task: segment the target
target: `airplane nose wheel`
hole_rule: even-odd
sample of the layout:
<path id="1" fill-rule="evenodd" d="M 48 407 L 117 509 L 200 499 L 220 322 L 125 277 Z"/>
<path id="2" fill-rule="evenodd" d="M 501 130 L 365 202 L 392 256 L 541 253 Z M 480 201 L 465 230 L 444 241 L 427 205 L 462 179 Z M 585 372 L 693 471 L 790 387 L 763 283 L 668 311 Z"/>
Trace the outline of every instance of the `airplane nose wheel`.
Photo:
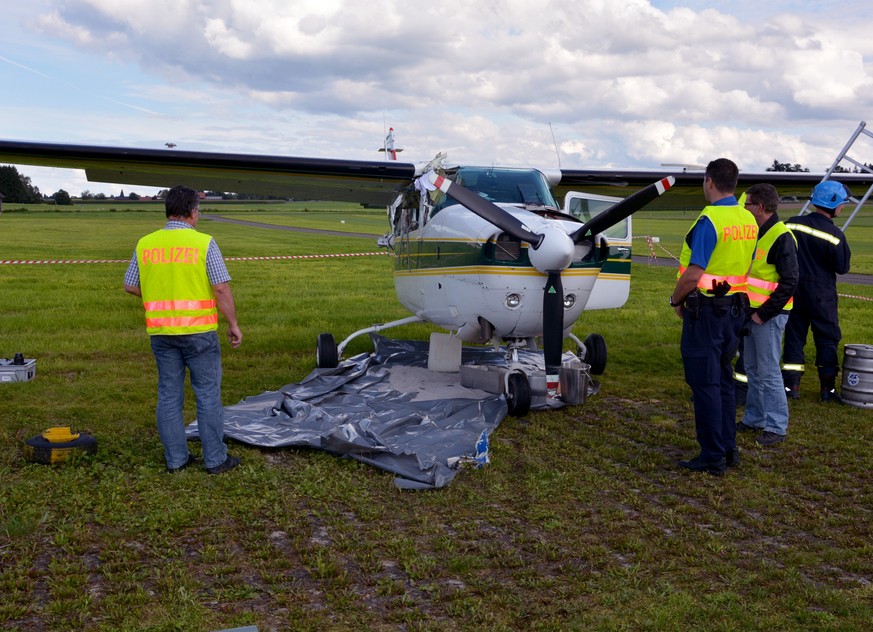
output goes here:
<path id="1" fill-rule="evenodd" d="M 578 349 L 578 355 L 586 363 L 590 365 L 590 370 L 593 375 L 601 375 L 604 373 L 607 361 L 607 346 L 604 338 L 600 334 L 592 333 L 584 339 L 583 346 Z"/>
<path id="2" fill-rule="evenodd" d="M 508 407 L 508 413 L 513 416 L 518 417 L 525 415 L 530 410 L 532 394 L 530 384 L 526 376 L 521 373 L 510 373 L 508 377 L 506 389 L 506 396 Z"/>
<path id="3" fill-rule="evenodd" d="M 318 335 L 317 341 L 316 358 L 316 364 L 317 368 L 334 368 L 338 366 L 338 350 L 333 336 L 329 333 L 323 333 Z"/>

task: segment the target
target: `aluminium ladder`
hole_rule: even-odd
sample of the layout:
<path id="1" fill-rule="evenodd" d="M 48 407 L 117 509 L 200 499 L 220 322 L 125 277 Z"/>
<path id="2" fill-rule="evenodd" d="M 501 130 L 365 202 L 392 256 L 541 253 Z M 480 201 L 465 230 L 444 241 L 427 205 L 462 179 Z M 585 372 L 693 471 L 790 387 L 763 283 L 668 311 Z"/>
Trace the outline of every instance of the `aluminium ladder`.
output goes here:
<path id="1" fill-rule="evenodd" d="M 869 166 L 854 159 L 847 153 L 862 133 L 863 134 L 873 139 L 873 133 L 867 130 L 865 121 L 861 121 L 858 127 L 825 174 L 821 181 L 821 183 L 831 178 L 839 164 L 844 160 L 850 163 L 860 170 L 869 174 L 873 174 L 873 170 Z M 871 185 L 861 199 L 850 197 L 849 200 L 857 204 L 842 226 L 842 230 L 845 231 L 853 219 L 873 192 L 873 185 Z M 799 213 L 801 214 L 807 213 L 811 201 L 807 200 Z M 835 179 L 839 179 L 841 172 L 836 172 Z"/>

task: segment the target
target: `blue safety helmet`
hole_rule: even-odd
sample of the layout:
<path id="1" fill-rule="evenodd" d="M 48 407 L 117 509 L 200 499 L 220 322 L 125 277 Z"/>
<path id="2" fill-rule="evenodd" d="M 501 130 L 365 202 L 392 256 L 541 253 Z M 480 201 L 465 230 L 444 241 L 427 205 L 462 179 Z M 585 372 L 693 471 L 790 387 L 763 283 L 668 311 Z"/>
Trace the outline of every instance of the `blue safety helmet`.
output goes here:
<path id="1" fill-rule="evenodd" d="M 814 187 L 810 202 L 817 207 L 833 210 L 847 201 L 849 194 L 844 185 L 838 182 L 828 180 L 820 183 Z"/>

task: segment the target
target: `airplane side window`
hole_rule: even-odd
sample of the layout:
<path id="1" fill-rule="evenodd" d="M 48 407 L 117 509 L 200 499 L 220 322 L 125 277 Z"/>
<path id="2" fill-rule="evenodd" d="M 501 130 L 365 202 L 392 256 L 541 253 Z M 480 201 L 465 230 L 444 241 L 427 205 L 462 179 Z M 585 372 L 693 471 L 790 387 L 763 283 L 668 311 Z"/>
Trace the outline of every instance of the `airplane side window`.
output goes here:
<path id="1" fill-rule="evenodd" d="M 588 206 L 588 200 L 583 198 L 572 198 L 571 202 L 570 211 L 572 215 L 579 219 L 584 223 L 592 219 Z"/>
<path id="2" fill-rule="evenodd" d="M 614 205 L 614 201 L 595 200 L 583 198 L 579 198 L 573 197 L 570 203 L 570 213 L 584 223 L 592 219 Z M 615 239 L 626 239 L 630 237 L 629 220 L 628 218 L 606 229 L 604 233 L 608 238 Z"/>

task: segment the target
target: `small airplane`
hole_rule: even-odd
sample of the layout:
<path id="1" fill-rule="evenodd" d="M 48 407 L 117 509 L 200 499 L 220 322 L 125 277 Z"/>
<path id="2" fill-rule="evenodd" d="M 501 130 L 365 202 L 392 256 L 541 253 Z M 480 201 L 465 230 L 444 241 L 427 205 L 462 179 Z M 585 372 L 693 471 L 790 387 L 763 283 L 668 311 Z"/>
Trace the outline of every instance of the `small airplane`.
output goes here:
<path id="1" fill-rule="evenodd" d="M 177 146 L 176 143 L 168 142 L 163 144 L 166 146 L 166 147 L 171 149 L 176 147 Z"/>
<path id="2" fill-rule="evenodd" d="M 357 331 L 337 345 L 329 332 L 317 337 L 316 364 L 321 369 L 336 367 L 346 346 L 356 336 L 414 322 L 429 322 L 452 332 L 453 339 L 505 348 L 508 366 L 502 387 L 511 415 L 523 415 L 530 408 L 532 394 L 529 376 L 517 361 L 520 349 L 535 350 L 540 339 L 545 364 L 547 395 L 555 397 L 565 338 L 577 344 L 578 356 L 595 376 L 604 373 L 608 353 L 604 337 L 592 332 L 583 342 L 571 332 L 584 310 L 622 307 L 629 295 L 631 259 L 631 215 L 677 184 L 701 187 L 702 174 L 682 172 L 667 176 L 657 172 L 607 169 L 579 170 L 567 169 L 549 170 L 449 165 L 443 153 L 420 165 L 397 162 L 392 127 L 382 148 L 393 160 L 361 161 L 0 141 L 0 162 L 85 169 L 88 180 L 133 185 L 168 186 L 181 182 L 193 188 L 277 195 L 298 198 L 386 205 L 391 229 L 379 242 L 395 252 L 394 280 L 398 300 L 414 315 Z M 587 185 L 627 185 L 644 187 L 625 198 L 568 191 Z M 743 174 L 744 183 L 797 181 L 796 174 Z M 562 207 L 554 200 L 553 189 L 568 190 Z"/>
<path id="3" fill-rule="evenodd" d="M 391 160 L 397 160 L 397 153 L 404 150 L 395 148 L 395 135 L 394 128 L 390 127 L 382 147 L 377 151 L 386 153 L 386 159 Z"/>

